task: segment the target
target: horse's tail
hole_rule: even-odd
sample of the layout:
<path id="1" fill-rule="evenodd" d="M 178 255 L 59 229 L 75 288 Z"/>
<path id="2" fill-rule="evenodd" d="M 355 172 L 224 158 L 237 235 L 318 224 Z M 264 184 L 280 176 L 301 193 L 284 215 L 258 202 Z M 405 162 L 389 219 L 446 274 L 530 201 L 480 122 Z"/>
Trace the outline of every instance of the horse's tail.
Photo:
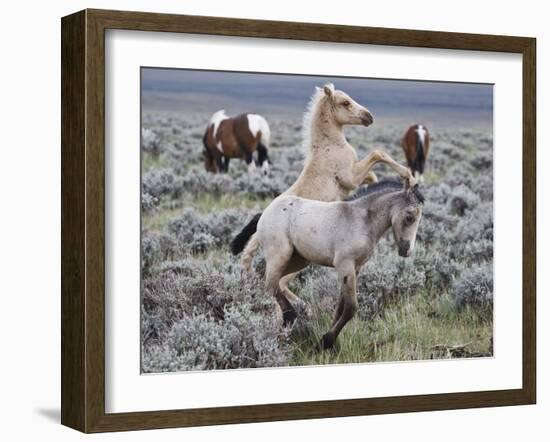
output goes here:
<path id="1" fill-rule="evenodd" d="M 230 248 L 233 255 L 238 255 L 245 247 L 249 241 L 251 237 L 255 234 L 257 227 L 258 223 L 262 213 L 260 212 L 254 216 L 250 222 L 242 229 L 240 233 L 236 235 L 233 239 L 230 244 Z"/>
<path id="2" fill-rule="evenodd" d="M 416 142 L 415 169 L 421 174 L 423 174 L 424 170 L 425 159 L 424 144 L 424 138 L 420 134 L 418 130 L 416 132 Z"/>

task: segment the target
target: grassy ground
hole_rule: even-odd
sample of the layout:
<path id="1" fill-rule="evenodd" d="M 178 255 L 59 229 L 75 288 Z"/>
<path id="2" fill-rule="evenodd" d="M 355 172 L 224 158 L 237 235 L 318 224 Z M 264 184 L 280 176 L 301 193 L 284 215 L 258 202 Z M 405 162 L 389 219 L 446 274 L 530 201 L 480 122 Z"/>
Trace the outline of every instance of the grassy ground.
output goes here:
<path id="1" fill-rule="evenodd" d="M 460 311 L 455 308 L 447 294 L 435 296 L 424 289 L 414 295 L 392 300 L 385 306 L 383 314 L 369 321 L 357 316 L 343 330 L 334 349 L 328 352 L 320 352 L 315 348 L 322 336 L 330 326 L 332 318 L 325 312 L 317 311 L 312 315 L 316 318 L 307 333 L 302 334 L 298 331 L 294 336 L 292 365 L 333 364 L 348 363 L 419 360 L 451 357 L 459 355 L 465 357 L 487 353 L 493 330 L 489 326 L 492 320 L 492 312 L 485 310 L 479 310 L 468 307 Z M 304 297 L 310 306 L 315 306 L 315 299 Z"/>

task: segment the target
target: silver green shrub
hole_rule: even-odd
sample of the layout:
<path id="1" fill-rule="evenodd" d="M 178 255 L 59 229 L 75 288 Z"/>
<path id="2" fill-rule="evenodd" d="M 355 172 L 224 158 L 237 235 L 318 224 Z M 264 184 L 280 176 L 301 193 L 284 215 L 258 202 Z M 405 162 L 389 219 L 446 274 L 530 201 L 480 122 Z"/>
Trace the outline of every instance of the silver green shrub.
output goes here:
<path id="1" fill-rule="evenodd" d="M 149 128 L 143 128 L 141 132 L 141 145 L 142 151 L 157 155 L 161 153 L 162 149 L 161 141 L 160 136 L 156 132 Z"/>
<path id="2" fill-rule="evenodd" d="M 492 308 L 493 294 L 493 266 L 487 264 L 469 268 L 463 271 L 456 279 L 453 283 L 451 293 L 454 300 L 458 305 L 463 306 L 467 304 L 472 305 L 483 306 Z"/>
<path id="3" fill-rule="evenodd" d="M 192 208 L 185 208 L 178 217 L 169 223 L 168 228 L 168 232 L 174 236 L 180 253 L 190 252 L 191 253 L 202 253 L 214 247 L 218 247 L 228 244 L 232 237 L 239 229 L 244 221 L 259 211 L 236 209 L 228 209 L 204 215 Z"/>
<path id="4" fill-rule="evenodd" d="M 183 189 L 187 192 L 193 194 L 208 193 L 214 195 L 221 195 L 226 192 L 234 190 L 233 178 L 231 176 L 224 174 L 214 174 L 201 170 L 194 170 L 182 176 L 181 184 Z"/>
<path id="5" fill-rule="evenodd" d="M 180 184 L 174 175 L 168 169 L 151 169 L 142 176 L 142 193 L 158 198 L 171 193 L 174 194 L 178 194 L 180 189 L 179 188 Z"/>
<path id="6" fill-rule="evenodd" d="M 243 368 L 286 366 L 289 348 L 286 342 L 285 330 L 281 329 L 274 317 L 254 315 L 247 304 L 231 305 L 224 310 L 224 320 L 218 320 L 200 313 L 184 317 L 171 328 L 163 345 L 145 350 L 142 370 L 148 372 Z"/>
<path id="7" fill-rule="evenodd" d="M 157 207 L 159 203 L 159 198 L 156 197 L 149 194 L 150 193 L 143 192 L 141 196 L 141 206 L 142 212 L 146 213 L 153 212 Z"/>
<path id="8" fill-rule="evenodd" d="M 453 187 L 450 197 L 448 201 L 449 208 L 449 212 L 456 215 L 463 216 L 467 211 L 471 211 L 480 203 L 481 199 L 479 195 L 471 190 L 470 188 L 463 184 Z"/>
<path id="9" fill-rule="evenodd" d="M 261 281 L 253 277 L 243 278 L 237 266 L 227 266 L 214 270 L 206 264 L 189 259 L 164 264 L 158 277 L 144 281 L 142 292 L 142 343 L 143 347 L 142 370 L 146 372 L 275 366 L 286 365 L 289 351 L 288 329 L 282 329 L 275 316 L 274 300 L 264 297 Z"/>
<path id="10" fill-rule="evenodd" d="M 152 268 L 161 262 L 162 257 L 162 253 L 161 246 L 158 235 L 153 233 L 146 232 L 142 235 L 141 242 L 141 260 L 142 276 L 148 276 Z"/>

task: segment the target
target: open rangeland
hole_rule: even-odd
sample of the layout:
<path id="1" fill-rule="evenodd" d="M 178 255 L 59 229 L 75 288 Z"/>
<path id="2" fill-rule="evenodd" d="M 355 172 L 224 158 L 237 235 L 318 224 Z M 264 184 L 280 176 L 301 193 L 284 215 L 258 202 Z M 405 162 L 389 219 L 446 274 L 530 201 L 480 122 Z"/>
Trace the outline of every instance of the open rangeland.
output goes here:
<path id="1" fill-rule="evenodd" d="M 462 129 L 430 126 L 430 156 L 425 166 L 422 192 L 426 199 L 412 257 L 399 258 L 391 235 L 384 236 L 357 278 L 358 313 L 345 327 L 332 351 L 318 351 L 318 343 L 331 324 L 339 293 L 338 279 L 334 269 L 310 265 L 289 286 L 308 305 L 309 315 L 299 317 L 292 327 L 280 327 L 275 301 L 264 293 L 264 263 L 259 252 L 254 258 L 252 275 L 243 277 L 239 259 L 230 254 L 229 241 L 256 214 L 295 182 L 304 164 L 305 153 L 301 146 L 301 117 L 267 115 L 272 135 L 269 154 L 272 163 L 267 177 L 249 173 L 245 162 L 234 162 L 226 175 L 205 172 L 202 151 L 204 128 L 211 115 L 206 112 L 143 113 L 142 158 L 142 370 L 146 372 L 368 362 L 492 356 L 493 248 L 493 220 L 492 137 L 490 129 Z M 402 164 L 406 164 L 400 142 L 407 125 L 388 122 L 367 128 L 347 127 L 345 133 L 361 159 L 374 149 L 383 149 Z M 379 179 L 396 176 L 394 172 L 382 164 L 374 168 Z"/>

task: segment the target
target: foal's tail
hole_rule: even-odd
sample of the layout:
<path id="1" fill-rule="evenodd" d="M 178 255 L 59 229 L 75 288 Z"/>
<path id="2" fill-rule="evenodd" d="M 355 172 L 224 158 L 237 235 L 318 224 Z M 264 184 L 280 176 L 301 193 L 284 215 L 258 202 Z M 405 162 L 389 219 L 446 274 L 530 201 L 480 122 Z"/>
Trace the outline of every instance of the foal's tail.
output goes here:
<path id="1" fill-rule="evenodd" d="M 253 258 L 259 246 L 259 242 L 256 236 L 257 225 L 262 214 L 263 213 L 257 213 L 252 219 L 231 242 L 230 246 L 232 254 L 237 255 L 244 250 L 241 260 L 241 265 L 246 272 L 250 272 Z"/>
<path id="2" fill-rule="evenodd" d="M 237 255 L 242 252 L 252 236 L 256 233 L 257 225 L 262 213 L 260 212 L 254 216 L 250 222 L 237 234 L 230 244 L 230 248 L 233 255 Z"/>

